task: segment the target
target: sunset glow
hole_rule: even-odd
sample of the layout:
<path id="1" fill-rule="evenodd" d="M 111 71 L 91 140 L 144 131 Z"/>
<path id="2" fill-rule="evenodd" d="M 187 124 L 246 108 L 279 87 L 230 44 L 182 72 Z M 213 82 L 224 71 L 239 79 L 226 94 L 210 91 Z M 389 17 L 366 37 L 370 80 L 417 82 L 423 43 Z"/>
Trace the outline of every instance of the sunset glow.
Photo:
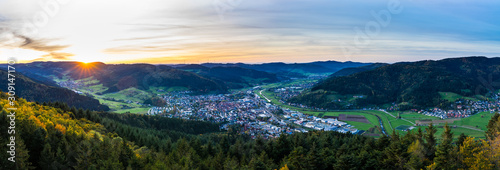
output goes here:
<path id="1" fill-rule="evenodd" d="M 70 1 L 63 3 L 56 1 L 44 1 L 40 3 L 29 1 L 6 0 L 0 2 L 0 57 L 17 57 L 21 62 L 44 61 L 71 61 L 117 63 L 176 63 L 239 62 L 255 63 L 272 62 L 304 62 L 324 60 L 378 62 L 410 61 L 462 56 L 500 56 L 500 25 L 495 19 L 500 13 L 496 8 L 500 5 L 498 1 L 448 1 L 444 2 L 422 1 L 398 1 L 400 11 L 389 13 L 388 1 L 332 1 L 322 0 L 304 1 L 300 0 L 288 1 L 283 0 L 229 1 L 224 0 L 164 1 L 157 0 L 135 1 L 131 0 L 121 1 L 116 0 L 104 1 Z M 27 23 L 35 25 L 35 33 L 23 31 Z M 45 8 L 47 4 L 52 8 Z"/>

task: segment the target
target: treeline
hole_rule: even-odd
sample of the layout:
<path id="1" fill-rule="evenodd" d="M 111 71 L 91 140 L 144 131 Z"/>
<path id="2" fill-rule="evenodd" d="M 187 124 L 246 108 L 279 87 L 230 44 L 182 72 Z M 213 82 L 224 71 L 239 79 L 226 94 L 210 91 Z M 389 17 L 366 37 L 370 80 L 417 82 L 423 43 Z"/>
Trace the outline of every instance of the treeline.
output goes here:
<path id="1" fill-rule="evenodd" d="M 261 138 L 251 139 L 247 136 L 238 134 L 234 129 L 221 132 L 218 125 L 205 122 L 166 118 L 142 115 L 95 112 L 72 108 L 60 103 L 51 103 L 44 105 L 33 103 L 20 99 L 17 104 L 16 121 L 16 163 L 9 162 L 6 154 L 0 154 L 0 169 L 13 169 L 15 165 L 19 169 L 180 169 L 329 169 L 498 169 L 500 164 L 500 138 L 497 137 L 500 131 L 500 118 L 497 113 L 489 123 L 486 135 L 489 140 L 476 140 L 462 134 L 456 142 L 448 125 L 439 141 L 436 135 L 436 127 L 431 125 L 423 130 L 403 135 L 396 133 L 376 139 L 368 137 L 334 132 L 313 131 L 308 133 L 282 134 L 279 138 L 266 140 Z M 0 145 L 5 146 L 8 142 L 8 120 L 6 108 L 8 105 L 5 94 L 2 93 L 0 104 L 2 111 L 0 117 Z M 7 148 L 0 146 L 0 152 L 5 153 Z"/>

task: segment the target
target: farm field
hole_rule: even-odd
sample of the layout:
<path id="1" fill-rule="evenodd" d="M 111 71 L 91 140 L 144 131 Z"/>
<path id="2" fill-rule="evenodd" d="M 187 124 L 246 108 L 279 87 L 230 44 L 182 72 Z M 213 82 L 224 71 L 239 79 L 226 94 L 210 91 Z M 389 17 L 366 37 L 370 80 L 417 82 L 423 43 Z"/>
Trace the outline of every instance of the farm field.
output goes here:
<path id="1" fill-rule="evenodd" d="M 103 86 L 103 84 L 99 84 L 99 81 L 90 77 L 83 79 L 77 80 L 74 82 L 78 82 L 84 85 L 76 89 L 77 90 L 83 92 L 84 94 L 91 95 L 101 103 L 110 107 L 112 112 L 121 113 L 128 113 L 126 112 L 142 114 L 147 113 L 149 107 L 145 107 L 138 104 L 135 102 L 141 103 L 147 98 L 153 96 L 152 93 L 134 88 L 130 88 L 119 91 L 120 92 L 101 94 L 109 88 Z M 67 81 L 70 79 L 55 79 L 56 82 Z M 168 91 L 177 90 L 175 86 L 171 89 L 165 89 Z M 157 90 L 156 88 L 152 90 Z"/>
<path id="2" fill-rule="evenodd" d="M 486 126 L 491 118 L 494 114 L 492 113 L 486 112 L 482 112 L 471 116 L 467 118 L 462 119 L 458 121 L 456 121 L 451 125 L 454 125 L 470 127 L 476 128 L 485 131 L 487 130 Z"/>

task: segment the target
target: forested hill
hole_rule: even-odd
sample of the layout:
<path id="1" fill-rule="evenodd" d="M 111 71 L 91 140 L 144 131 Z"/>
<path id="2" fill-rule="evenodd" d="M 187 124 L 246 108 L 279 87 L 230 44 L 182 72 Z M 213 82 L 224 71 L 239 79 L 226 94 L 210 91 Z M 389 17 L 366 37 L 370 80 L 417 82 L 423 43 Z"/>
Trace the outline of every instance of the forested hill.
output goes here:
<path id="1" fill-rule="evenodd" d="M 458 141 L 453 141 L 453 129 L 446 125 L 440 141 L 436 137 L 437 128 L 430 126 L 424 130 L 400 136 L 396 133 L 376 139 L 369 137 L 334 132 L 312 131 L 307 133 L 283 134 L 275 139 L 251 139 L 244 135 L 239 135 L 235 127 L 226 132 L 219 131 L 219 125 L 203 122 L 142 115 L 105 113 L 71 109 L 63 103 L 51 103 L 44 105 L 27 102 L 23 99 L 17 99 L 15 119 L 15 134 L 8 134 L 9 124 L 7 94 L 0 93 L 0 146 L 0 169 L 176 169 L 318 169 L 439 169 L 500 169 L 500 157 L 495 153 L 500 153 L 500 139 L 498 135 L 500 128 L 499 114 L 495 114 L 489 124 L 487 134 L 489 141 L 479 140 L 461 135 Z M 7 151 L 10 135 L 15 136 L 16 156 L 16 163 L 8 161 Z"/>
<path id="2" fill-rule="evenodd" d="M 272 73 L 245 68 L 239 67 L 223 67 L 219 66 L 210 68 L 199 65 L 193 65 L 188 65 L 181 67 L 177 68 L 183 70 L 188 70 L 198 74 L 202 76 L 216 80 L 224 84 L 229 88 L 233 89 L 238 88 L 249 87 L 265 83 L 274 83 L 279 81 L 276 74 Z"/>
<path id="3" fill-rule="evenodd" d="M 332 74 L 331 76 L 334 77 L 346 76 L 361 72 L 372 70 L 389 64 L 384 63 L 374 63 L 369 65 L 358 67 L 351 67 L 342 69 Z"/>
<path id="4" fill-rule="evenodd" d="M 500 88 L 493 83 L 500 81 L 500 58 L 472 57 L 466 57 L 462 58 L 454 58 L 435 61 L 425 61 L 398 63 L 380 67 L 373 70 L 358 73 L 342 77 L 332 77 L 327 79 L 313 87 L 311 91 L 292 100 L 294 101 L 325 108 L 341 107 L 327 97 L 330 95 L 363 95 L 367 97 L 356 99 L 355 105 L 359 106 L 376 105 L 386 104 L 394 102 L 399 103 L 406 102 L 412 104 L 416 107 L 435 107 L 445 102 L 440 96 L 438 92 L 452 92 L 464 96 L 485 95 L 492 88 Z"/>
<path id="5" fill-rule="evenodd" d="M 312 74 L 318 74 L 333 73 L 338 71 L 344 68 L 365 66 L 371 63 L 346 62 L 330 61 L 316 61 L 318 62 L 302 63 L 287 63 L 279 62 L 256 64 L 234 63 L 205 63 L 198 65 L 187 65 L 183 64 L 171 65 L 174 67 L 178 68 L 182 67 L 187 68 L 197 68 L 195 69 L 218 67 L 238 67 L 260 71 L 277 74 L 281 78 L 299 77 L 303 77 Z"/>
<path id="6" fill-rule="evenodd" d="M 96 78 L 106 86 L 111 88 L 107 92 L 113 92 L 129 88 L 130 87 L 135 87 L 139 89 L 146 90 L 150 87 L 173 87 L 177 86 L 184 87 L 192 91 L 199 92 L 208 92 L 212 91 L 225 92 L 227 87 L 220 83 L 208 78 L 189 72 L 172 68 L 167 66 L 158 66 L 146 64 L 125 64 L 121 65 L 108 65 L 104 68 L 102 74 L 93 76 Z"/>
<path id="7" fill-rule="evenodd" d="M 80 95 L 70 90 L 60 87 L 47 85 L 40 81 L 33 80 L 19 73 L 14 73 L 15 79 L 14 81 L 15 85 L 13 86 L 15 89 L 16 95 L 24 98 L 30 101 L 36 101 L 41 103 L 46 102 L 63 102 L 67 103 L 70 107 L 74 107 L 93 110 L 102 111 L 108 111 L 109 107 L 101 104 L 98 100 L 82 95 Z M 0 81 L 8 83 L 7 71 L 0 70 Z M 8 92 L 8 86 L 5 85 L 0 88 L 3 92 Z"/>
<path id="8" fill-rule="evenodd" d="M 26 73 L 37 73 L 29 75 L 41 77 L 54 76 L 60 78 L 67 76 L 75 80 L 91 77 L 93 76 L 96 79 L 106 87 L 108 87 L 107 93 L 114 92 L 133 87 L 143 90 L 147 90 L 151 87 L 172 87 L 176 86 L 185 87 L 191 91 L 200 92 L 218 91 L 223 92 L 228 89 L 224 85 L 213 80 L 190 72 L 180 70 L 167 66 L 157 66 L 149 64 L 126 64 L 110 65 L 98 62 L 92 63 L 70 62 L 32 62 L 34 63 L 20 64 L 15 67 L 19 72 Z"/>

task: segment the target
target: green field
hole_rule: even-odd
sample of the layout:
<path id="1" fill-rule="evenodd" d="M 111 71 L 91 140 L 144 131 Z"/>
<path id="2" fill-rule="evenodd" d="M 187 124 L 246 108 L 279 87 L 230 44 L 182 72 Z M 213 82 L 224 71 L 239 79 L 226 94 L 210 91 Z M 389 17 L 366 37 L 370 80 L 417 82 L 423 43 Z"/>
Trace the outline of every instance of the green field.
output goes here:
<path id="1" fill-rule="evenodd" d="M 84 79 L 76 80 L 76 81 L 84 85 L 75 90 L 77 90 L 90 95 L 99 100 L 100 103 L 106 105 L 110 108 L 112 112 L 121 113 L 126 113 L 126 112 L 143 114 L 146 113 L 149 108 L 136 103 L 143 103 L 145 99 L 146 99 L 155 95 L 150 92 L 141 90 L 134 88 L 130 88 L 122 90 L 118 92 L 112 93 L 101 94 L 109 88 L 103 86 L 98 80 L 89 77 Z M 169 91 L 182 90 L 176 87 L 174 87 L 165 90 Z M 58 82 L 61 81 L 66 81 L 70 79 L 54 79 Z M 152 90 L 157 90 L 156 88 Z"/>
<path id="2" fill-rule="evenodd" d="M 343 121 L 345 122 L 357 129 L 361 130 L 365 130 L 365 131 L 369 129 L 370 128 L 374 127 L 376 126 L 372 124 L 360 123 L 362 122 L 348 121 Z"/>
<path id="3" fill-rule="evenodd" d="M 489 121 L 494 114 L 492 113 L 486 112 L 482 112 L 471 116 L 467 118 L 462 119 L 458 121 L 456 121 L 452 124 L 449 125 L 454 125 L 470 127 L 480 129 L 484 131 L 488 130 L 487 129 L 486 127 Z"/>
<path id="4" fill-rule="evenodd" d="M 143 108 L 139 108 L 125 109 L 121 109 L 114 112 L 119 113 L 131 113 L 142 114 L 146 114 L 147 112 L 150 108 L 148 106 L 147 108 L 141 107 Z"/>
<path id="5" fill-rule="evenodd" d="M 397 130 L 402 130 L 400 131 L 406 130 L 412 126 L 404 125 L 400 125 L 395 128 Z"/>
<path id="6" fill-rule="evenodd" d="M 477 101 L 477 99 L 469 97 L 465 97 L 455 93 L 451 92 L 439 92 L 440 97 L 451 102 L 453 102 L 457 100 L 458 99 L 464 98 L 465 99 L 474 100 L 472 101 Z"/>
<path id="7" fill-rule="evenodd" d="M 125 89 L 118 92 L 112 93 L 108 93 L 101 96 L 109 98 L 113 98 L 116 100 L 130 101 L 137 102 L 141 102 L 141 103 L 146 99 L 152 96 L 151 94 L 145 91 L 137 89 L 132 87 L 132 88 Z"/>

